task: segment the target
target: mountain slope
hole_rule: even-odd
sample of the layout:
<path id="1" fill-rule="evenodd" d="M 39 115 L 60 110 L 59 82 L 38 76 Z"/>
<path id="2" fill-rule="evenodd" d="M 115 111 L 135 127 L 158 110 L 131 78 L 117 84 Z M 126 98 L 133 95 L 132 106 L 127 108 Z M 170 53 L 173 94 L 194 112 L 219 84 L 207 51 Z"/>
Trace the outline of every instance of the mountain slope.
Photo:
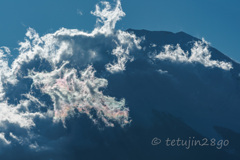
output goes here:
<path id="1" fill-rule="evenodd" d="M 146 47 L 146 52 L 151 52 L 153 51 L 152 44 L 158 44 L 157 51 L 161 51 L 163 46 L 166 45 L 170 44 L 175 45 L 180 44 L 180 45 L 183 50 L 190 51 L 191 45 L 190 43 L 194 41 L 198 41 L 201 40 L 188 34 L 184 32 L 180 32 L 174 33 L 166 31 L 154 31 L 142 30 L 128 29 L 127 31 L 135 34 L 139 37 L 145 37 L 145 41 L 141 44 Z M 234 69 L 232 70 L 231 71 L 236 78 L 239 78 L 240 68 L 240 64 L 235 61 L 222 53 L 215 48 L 209 46 L 209 49 L 211 52 L 212 57 L 210 57 L 214 60 L 217 60 L 231 62 L 233 66 Z"/>

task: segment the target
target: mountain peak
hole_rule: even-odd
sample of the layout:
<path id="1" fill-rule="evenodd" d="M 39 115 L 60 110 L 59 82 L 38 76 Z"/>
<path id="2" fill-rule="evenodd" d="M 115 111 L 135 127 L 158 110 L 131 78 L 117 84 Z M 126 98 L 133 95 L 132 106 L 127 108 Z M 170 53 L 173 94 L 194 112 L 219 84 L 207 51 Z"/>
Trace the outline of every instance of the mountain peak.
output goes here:
<path id="1" fill-rule="evenodd" d="M 201 41 L 200 39 L 192 36 L 182 31 L 174 33 L 173 32 L 165 31 L 151 31 L 144 29 L 139 29 L 141 30 L 135 29 L 127 29 L 128 32 L 132 32 L 133 33 L 138 37 L 145 37 L 145 39 L 142 43 L 143 46 L 150 46 L 154 44 L 160 47 L 157 48 L 160 49 L 165 45 L 171 45 L 175 46 L 175 45 L 179 44 L 184 51 L 190 51 L 191 47 L 191 42 L 198 41 L 200 40 Z M 216 60 L 232 62 L 233 68 L 236 68 L 231 72 L 237 72 L 233 74 L 237 76 L 240 71 L 240 65 L 230 58 L 211 46 L 209 46 L 209 49 L 211 53 L 211 59 Z M 151 48 L 147 48 L 147 52 L 152 50 Z"/>
<path id="2" fill-rule="evenodd" d="M 163 45 L 170 44 L 174 45 L 179 44 L 185 44 L 191 41 L 195 41 L 199 40 L 199 39 L 192 36 L 184 32 L 179 32 L 175 33 L 167 31 L 151 31 L 143 29 L 139 30 L 133 29 L 127 29 L 128 32 L 133 32 L 136 36 L 141 37 L 145 37 L 144 45 L 145 44 L 152 43 L 157 44 L 162 46 Z"/>

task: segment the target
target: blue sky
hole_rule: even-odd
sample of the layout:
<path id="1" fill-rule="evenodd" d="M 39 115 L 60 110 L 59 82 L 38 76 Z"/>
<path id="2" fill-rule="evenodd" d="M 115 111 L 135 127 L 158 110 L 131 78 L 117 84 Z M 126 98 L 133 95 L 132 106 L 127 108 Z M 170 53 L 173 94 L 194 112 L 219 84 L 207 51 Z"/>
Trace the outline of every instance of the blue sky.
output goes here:
<path id="1" fill-rule="evenodd" d="M 240 1 L 236 0 L 225 1 L 223 0 L 162 0 L 122 0 L 122 6 L 126 16 L 117 25 L 118 28 L 125 29 L 129 28 L 138 29 L 156 30 L 177 32 L 182 31 L 199 38 L 203 37 L 213 45 L 217 49 L 239 62 L 240 58 L 239 50 L 240 24 L 239 18 L 240 14 Z M 82 30 L 93 30 L 95 23 L 95 17 L 90 14 L 90 11 L 94 10 L 95 4 L 100 0 L 89 0 L 91 1 L 81 0 L 29 0 L 6 0 L 4 1 L 0 1 L 0 18 L 1 22 L 0 27 L 0 46 L 7 46 L 11 48 L 17 47 L 17 43 L 23 40 L 27 28 L 30 27 L 34 28 L 41 35 L 49 32 L 53 32 L 62 27 L 71 28 L 76 28 Z"/>
<path id="2" fill-rule="evenodd" d="M 165 159 L 196 157 L 202 159 L 224 159 L 239 158 L 238 146 L 230 142 L 230 146 L 220 151 L 214 150 L 215 146 L 210 146 L 204 149 L 200 146 L 191 151 L 186 150 L 180 146 L 181 153 L 174 152 L 179 150 L 163 146 L 161 150 L 152 148 L 151 143 L 154 136 L 165 137 L 194 138 L 223 138 L 228 141 L 236 141 L 240 132 L 239 114 L 240 95 L 239 88 L 240 66 L 208 47 L 204 40 L 191 43 L 192 39 L 185 35 L 162 32 L 153 35 L 146 32 L 135 32 L 139 37 L 124 31 L 128 28 L 178 32 L 183 31 L 199 38 L 204 37 L 222 52 L 239 61 L 238 48 L 239 26 L 237 1 L 226 4 L 219 2 L 215 5 L 213 0 L 197 2 L 193 1 L 140 1 L 122 0 L 122 6 L 119 0 L 113 8 L 106 2 L 95 7 L 99 0 L 20 0 L 1 0 L 0 5 L 0 147 L 0 160 L 17 159 L 34 160 L 58 159 L 103 159 L 108 160 L 116 159 L 116 155 L 121 159 L 158 159 L 160 154 Z M 125 15 L 121 8 L 127 13 L 121 22 L 116 23 L 118 31 L 114 32 L 116 22 Z M 97 16 L 100 20 L 101 25 L 95 26 L 96 19 L 93 15 Z M 13 55 L 19 53 L 19 57 L 9 56 L 9 46 Z M 216 59 L 210 60 L 210 49 Z M 141 35 L 146 35 L 145 43 L 141 43 L 144 39 Z M 229 148 L 236 152 L 227 153 Z M 198 154 L 195 149 L 200 149 Z M 58 29 L 63 27 L 67 29 Z"/>

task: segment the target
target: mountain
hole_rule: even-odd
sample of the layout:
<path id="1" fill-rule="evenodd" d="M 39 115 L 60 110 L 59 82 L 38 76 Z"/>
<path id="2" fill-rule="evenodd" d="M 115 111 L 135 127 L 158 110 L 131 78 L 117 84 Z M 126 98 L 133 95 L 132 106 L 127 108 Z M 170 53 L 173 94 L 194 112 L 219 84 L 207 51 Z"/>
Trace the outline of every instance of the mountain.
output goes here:
<path id="1" fill-rule="evenodd" d="M 228 128 L 240 133 L 238 119 L 240 110 L 239 106 L 240 102 L 240 64 L 236 62 L 211 46 L 204 48 L 199 47 L 195 48 L 198 52 L 209 52 L 211 55 L 209 62 L 206 60 L 188 61 L 176 59 L 167 58 L 159 60 L 152 60 L 153 55 L 157 55 L 162 52 L 165 45 L 179 45 L 183 52 L 189 52 L 190 58 L 196 41 L 202 41 L 183 32 L 174 33 L 162 31 L 153 31 L 128 29 L 127 31 L 133 33 L 139 37 L 145 38 L 141 45 L 143 49 L 138 53 L 139 57 L 127 65 L 126 73 L 119 75 L 113 75 L 113 77 L 117 76 L 118 83 L 121 87 L 114 86 L 111 90 L 111 77 L 109 80 L 109 89 L 120 95 L 113 95 L 118 97 L 122 94 L 127 99 L 128 95 L 132 99 L 140 100 L 129 106 L 135 106 L 134 110 L 141 110 L 141 107 L 137 108 L 137 103 L 144 108 L 140 120 L 147 112 L 146 108 L 149 108 L 149 116 L 152 108 L 169 113 L 180 118 L 197 131 L 203 135 L 210 137 L 214 137 L 219 135 L 214 128 L 216 126 Z M 218 62 L 226 62 L 232 64 L 232 68 L 228 70 L 223 69 L 220 67 L 214 67 L 209 64 L 214 64 Z M 182 54 L 182 51 L 175 53 Z M 174 49 L 169 51 L 174 53 Z"/>
<path id="2" fill-rule="evenodd" d="M 226 62 L 232 64 L 232 69 L 226 71 L 220 67 L 207 66 L 205 61 L 194 62 L 174 60 L 168 58 L 160 60 L 149 58 L 159 54 L 163 50 L 165 45 L 171 45 L 175 46 L 179 44 L 182 50 L 190 53 L 188 57 L 192 55 L 191 51 L 196 41 L 202 41 L 183 32 L 174 33 L 161 31 L 152 31 L 127 29 L 128 32 L 133 33 L 139 37 L 144 37 L 144 41 L 141 44 L 142 49 L 133 55 L 136 57 L 133 62 L 126 64 L 126 70 L 122 73 L 111 75 L 107 78 L 109 83 L 108 88 L 104 93 L 118 98 L 125 97 L 133 120 L 131 128 L 133 133 L 128 133 L 124 136 L 130 137 L 134 137 L 136 145 L 138 141 L 143 143 L 138 149 L 139 159 L 150 156 L 149 152 L 143 153 L 141 151 L 146 149 L 148 151 L 152 149 L 145 148 L 148 144 L 144 139 L 150 139 L 154 137 L 170 137 L 174 138 L 181 137 L 196 137 L 201 140 L 203 137 L 221 139 L 229 139 L 231 146 L 221 150 L 216 150 L 211 147 L 198 147 L 185 153 L 185 151 L 177 152 L 179 148 L 171 148 L 171 154 L 166 151 L 170 148 L 158 148 L 152 153 L 156 158 L 158 154 L 163 155 L 168 159 L 174 159 L 179 156 L 182 157 L 191 157 L 195 159 L 239 159 L 239 146 L 235 142 L 239 140 L 240 126 L 239 122 L 240 106 L 240 80 L 239 78 L 240 68 L 239 64 L 216 49 L 208 45 L 208 49 L 212 56 L 209 62 Z M 128 142 L 121 142 L 125 145 L 129 145 Z"/>
<path id="3" fill-rule="evenodd" d="M 13 50 L 5 46 L 0 46 L 0 160 L 80 160 L 147 160 L 157 160 L 161 159 L 168 160 L 182 159 L 191 160 L 215 159 L 222 160 L 240 160 L 240 153 L 240 115 L 240 65 L 236 62 L 211 46 L 205 39 L 199 39 L 183 32 L 176 33 L 161 31 L 153 31 L 129 29 L 126 31 L 115 29 L 116 23 L 126 15 L 122 9 L 121 0 L 116 0 L 115 3 L 106 2 L 100 2 L 91 13 L 96 17 L 96 24 L 93 30 L 89 32 L 79 29 L 73 29 L 61 28 L 50 33 L 40 34 L 32 28 L 28 28 L 24 38 Z"/>
<path id="4" fill-rule="evenodd" d="M 59 160 L 72 159 L 108 159 L 120 160 L 149 159 L 153 160 L 162 159 L 172 160 L 177 159 L 200 159 L 239 160 L 240 118 L 240 65 L 213 47 L 207 42 L 182 32 L 175 33 L 162 31 L 153 31 L 129 29 L 125 31 L 115 31 L 110 34 L 102 33 L 102 29 L 94 34 L 84 33 L 80 31 L 63 29 L 41 37 L 32 29 L 27 33 L 30 38 L 21 44 L 19 57 L 15 58 L 10 67 L 2 59 L 2 89 L 0 85 L 0 96 L 2 91 L 4 101 L 0 101 L 2 117 L 0 121 L 4 126 L 0 132 L 0 139 L 4 140 L 5 144 L 2 150 L 0 148 L 0 159 L 14 159 L 16 155 L 22 159 L 55 159 Z M 171 146 L 166 140 L 174 140 Z M 181 144 L 176 144 L 178 138 Z M 201 145 L 195 145 L 197 140 Z"/>
<path id="5" fill-rule="evenodd" d="M 183 48 L 182 49 L 189 51 L 191 47 L 189 43 L 189 42 L 201 40 L 197 38 L 190 35 L 186 33 L 181 31 L 181 32 L 174 33 L 166 31 L 150 31 L 142 29 L 143 30 L 127 29 L 128 32 L 131 32 L 135 34 L 139 37 L 145 37 L 145 40 L 142 45 L 147 47 L 147 51 L 152 51 L 151 44 L 159 44 L 159 46 L 158 50 L 159 50 L 163 49 L 161 48 L 162 46 L 170 44 L 174 45 L 181 44 L 179 45 Z M 222 53 L 215 48 L 214 48 L 210 46 L 209 49 L 211 53 L 212 57 L 210 57 L 214 60 L 227 61 L 232 63 L 234 69 L 230 71 L 237 77 L 235 78 L 239 77 L 240 69 L 240 64 L 235 61 Z"/>

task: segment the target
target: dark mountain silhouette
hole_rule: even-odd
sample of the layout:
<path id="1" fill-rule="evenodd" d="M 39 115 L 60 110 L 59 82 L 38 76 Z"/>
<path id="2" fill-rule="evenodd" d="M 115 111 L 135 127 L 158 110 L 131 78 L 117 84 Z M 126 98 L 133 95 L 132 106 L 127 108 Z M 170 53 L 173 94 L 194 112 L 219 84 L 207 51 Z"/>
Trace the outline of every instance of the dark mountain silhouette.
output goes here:
<path id="1" fill-rule="evenodd" d="M 158 44 L 158 48 L 156 49 L 161 50 L 162 48 L 162 46 L 170 44 L 175 45 L 180 44 L 181 48 L 186 51 L 189 51 L 191 47 L 191 46 L 190 42 L 195 41 L 201 40 L 199 39 L 190 35 L 186 33 L 181 31 L 176 33 L 165 31 L 150 31 L 142 29 L 143 30 L 127 29 L 128 32 L 131 32 L 135 34 L 139 37 L 145 37 L 145 39 L 141 45 L 146 47 L 146 52 L 152 51 L 152 48 L 150 48 L 151 43 L 152 44 Z M 219 51 L 215 48 L 210 46 L 209 49 L 211 51 L 212 59 L 214 60 L 227 61 L 232 63 L 234 69 L 232 70 L 231 71 L 236 78 L 239 78 L 240 68 L 240 64 L 235 61 Z"/>
<path id="2" fill-rule="evenodd" d="M 147 135 L 139 136 L 139 141 L 143 140 L 143 137 L 154 137 L 154 133 L 159 134 L 164 132 L 164 136 L 183 137 L 186 135 L 194 137 L 203 137 L 219 139 L 226 139 L 230 140 L 230 146 L 220 151 L 232 155 L 228 158 L 224 156 L 214 157 L 220 154 L 215 150 L 209 150 L 209 148 L 197 148 L 200 154 L 199 157 L 192 149 L 187 153 L 188 157 L 194 156 L 208 159 L 240 159 L 238 152 L 240 145 L 236 145 L 235 141 L 239 141 L 240 137 L 236 132 L 240 132 L 239 116 L 240 112 L 240 82 L 239 77 L 240 65 L 236 62 L 216 49 L 210 46 L 209 49 L 212 55 L 212 60 L 224 61 L 232 63 L 233 68 L 229 71 L 214 67 L 206 67 L 201 64 L 195 64 L 177 63 L 166 60 L 162 61 L 153 61 L 149 59 L 148 54 L 154 52 L 160 52 L 164 45 L 171 44 L 175 45 L 180 44 L 181 48 L 186 51 L 190 51 L 192 46 L 191 42 L 200 40 L 183 32 L 174 33 L 161 31 L 157 31 L 137 30 L 129 29 L 128 32 L 133 32 L 139 37 L 145 36 L 145 39 L 141 45 L 143 49 L 137 53 L 136 59 L 132 62 L 127 64 L 126 70 L 122 73 L 111 75 L 107 78 L 109 82 L 108 89 L 104 91 L 105 93 L 118 98 L 125 97 L 127 104 L 130 109 L 130 114 L 133 120 L 133 126 L 141 126 L 142 128 L 137 131 L 141 133 L 149 131 Z M 177 121 L 173 121 L 168 119 L 168 125 L 158 130 L 155 125 L 156 120 L 151 119 L 157 115 L 156 112 L 163 112 L 179 118 L 185 124 L 196 132 L 191 134 L 191 131 L 184 129 Z M 184 157 L 185 155 L 178 154 L 178 148 L 171 148 L 172 154 Z M 167 130 L 173 127 L 179 128 L 174 131 Z M 156 123 L 165 123 L 165 120 L 161 119 Z M 163 74 L 157 72 L 158 69 L 165 71 Z M 158 44 L 154 49 L 151 44 Z M 200 153 L 206 149 L 207 152 L 203 154 Z M 225 132 L 225 130 L 234 130 L 231 132 Z M 171 155 L 168 159 L 174 159 Z M 153 127 L 157 131 L 152 131 Z"/>
<path id="3" fill-rule="evenodd" d="M 67 129 L 64 129 L 61 124 L 53 124 L 47 120 L 44 123 L 36 121 L 37 128 L 35 132 L 45 138 L 38 143 L 53 149 L 37 152 L 24 149 L 21 145 L 17 145 L 0 156 L 0 159 L 12 159 L 17 155 L 26 159 L 37 159 L 41 160 L 50 158 L 59 160 L 72 159 L 95 159 L 118 160 L 144 160 L 148 159 L 153 160 L 165 159 L 163 160 L 188 159 L 204 160 L 202 159 L 235 160 L 240 160 L 239 150 L 240 114 L 240 64 L 239 64 L 216 49 L 209 46 L 212 55 L 211 59 L 226 62 L 231 62 L 233 67 L 230 71 L 215 67 L 207 67 L 199 63 L 180 63 L 167 60 L 155 60 L 151 58 L 151 54 L 158 53 L 163 50 L 163 46 L 170 44 L 175 45 L 179 44 L 184 51 L 190 51 L 192 47 L 193 41 L 201 40 L 183 32 L 173 33 L 172 32 L 139 30 L 128 29 L 127 31 L 135 34 L 139 37 L 146 37 L 141 43 L 142 49 L 134 51 L 134 61 L 126 63 L 126 70 L 122 72 L 111 74 L 105 70 L 106 59 L 111 58 L 107 53 L 111 53 L 108 48 L 103 48 L 100 54 L 105 56 L 103 62 L 94 62 L 93 65 L 96 70 L 97 77 L 103 77 L 108 80 L 108 87 L 101 89 L 103 93 L 119 100 L 125 98 L 127 107 L 129 107 L 130 111 L 131 124 L 123 128 L 116 124 L 115 127 L 109 127 L 101 126 L 101 122 L 97 127 L 85 114 L 79 114 L 79 116 L 71 116 L 66 121 Z M 219 140 L 229 140 L 230 142 L 228 146 L 217 149 L 216 146 L 199 146 L 188 149 L 181 147 L 170 147 L 166 146 L 164 140 L 168 138 L 188 140 L 190 137 L 199 140 L 207 138 L 209 143 L 212 138 Z M 7 93 L 10 98 L 24 91 L 24 88 L 30 88 L 32 81 L 20 81 L 18 85 L 22 87 L 18 90 L 14 88 Z M 34 96 L 44 100 L 50 106 L 52 106 L 49 96 L 44 95 L 33 88 Z M 160 145 L 154 146 L 150 143 L 155 136 L 163 140 Z M 34 61 L 26 66 L 23 65 L 23 73 L 27 73 L 27 69 L 33 67 L 38 64 Z M 41 66 L 50 66 L 44 60 Z M 152 47 L 154 43 L 157 47 Z"/>

